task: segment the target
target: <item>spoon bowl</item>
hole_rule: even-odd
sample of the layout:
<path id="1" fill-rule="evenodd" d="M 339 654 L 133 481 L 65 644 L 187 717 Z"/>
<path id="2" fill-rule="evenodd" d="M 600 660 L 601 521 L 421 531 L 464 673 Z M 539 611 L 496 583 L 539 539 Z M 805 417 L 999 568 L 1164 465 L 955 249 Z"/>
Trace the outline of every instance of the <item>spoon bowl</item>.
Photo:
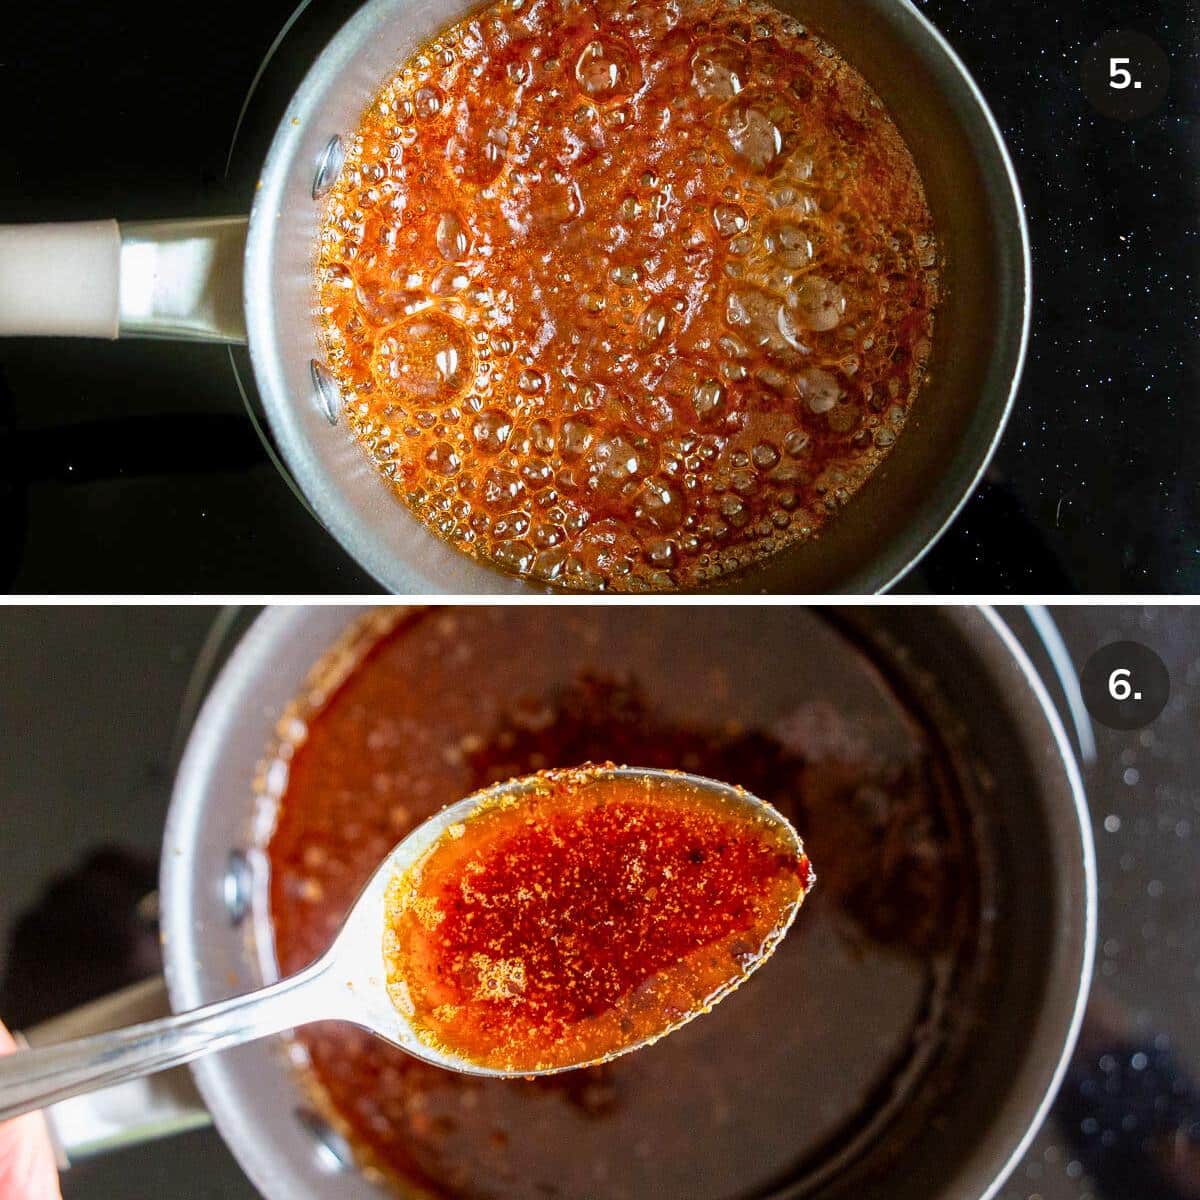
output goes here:
<path id="1" fill-rule="evenodd" d="M 427 856 L 452 826 L 464 824 L 480 810 L 536 792 L 543 786 L 542 776 L 525 776 L 493 785 L 440 810 L 416 828 L 394 848 L 368 881 L 329 951 L 316 964 L 323 984 L 332 988 L 339 1017 L 351 1021 L 396 1044 L 410 1054 L 443 1068 L 470 1074 L 506 1078 L 554 1074 L 607 1060 L 641 1048 L 700 1014 L 700 1008 L 664 1027 L 659 1033 L 623 1047 L 601 1058 L 530 1071 L 487 1066 L 435 1048 L 419 1038 L 408 1018 L 395 1006 L 387 990 L 387 972 L 383 954 L 383 933 L 387 920 L 387 891 L 392 880 L 410 871 Z M 681 786 L 759 821 L 765 820 L 782 832 L 799 857 L 804 849 L 794 829 L 773 807 L 740 787 L 679 771 L 606 765 L 582 768 L 576 782 L 589 784 L 614 780 L 634 780 L 650 789 Z M 706 1009 L 725 997 L 767 958 L 790 927 L 800 906 L 797 900 L 753 964 L 706 1002 Z"/>
<path id="2" fill-rule="evenodd" d="M 733 991 L 767 958 L 790 927 L 807 889 L 803 888 L 756 955 L 697 1008 L 667 1021 L 651 1035 L 599 1057 L 535 1070 L 488 1066 L 429 1044 L 389 996 L 384 947 L 389 885 L 423 862 L 454 826 L 463 825 L 479 812 L 544 789 L 546 776 L 527 776 L 492 785 L 442 809 L 412 831 L 387 855 L 361 892 L 329 950 L 302 971 L 259 990 L 186 1013 L 63 1044 L 20 1052 L 0 1060 L 0 1122 L 79 1094 L 192 1061 L 197 1057 L 316 1021 L 345 1020 L 366 1029 L 425 1062 L 460 1073 L 505 1078 L 557 1073 L 601 1062 L 643 1047 L 693 1019 Z M 657 789 L 681 788 L 780 832 L 800 862 L 804 849 L 794 829 L 773 807 L 737 786 L 677 771 L 601 765 L 553 774 L 580 788 L 615 780 L 640 783 L 650 795 Z"/>

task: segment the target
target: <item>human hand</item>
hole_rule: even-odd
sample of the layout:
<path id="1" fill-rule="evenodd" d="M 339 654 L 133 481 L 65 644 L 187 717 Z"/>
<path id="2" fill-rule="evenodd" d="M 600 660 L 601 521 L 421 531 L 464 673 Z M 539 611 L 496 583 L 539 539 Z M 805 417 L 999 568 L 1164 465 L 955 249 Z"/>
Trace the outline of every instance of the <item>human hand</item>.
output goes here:
<path id="1" fill-rule="evenodd" d="M 0 1124 L 0 1200 L 61 1200 L 56 1161 L 43 1116 L 40 1112 L 32 1112 Z M 17 1047 L 7 1029 L 0 1025 L 0 1055 L 13 1052 Z"/>

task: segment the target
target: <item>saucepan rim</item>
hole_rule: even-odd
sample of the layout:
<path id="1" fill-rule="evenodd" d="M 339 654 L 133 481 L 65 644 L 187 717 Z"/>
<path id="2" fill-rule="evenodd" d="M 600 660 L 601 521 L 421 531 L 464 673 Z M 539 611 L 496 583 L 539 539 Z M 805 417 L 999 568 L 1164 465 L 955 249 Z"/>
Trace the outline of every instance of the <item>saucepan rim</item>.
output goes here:
<path id="1" fill-rule="evenodd" d="M 395 515 L 424 558 L 439 564 L 440 579 L 430 578 L 426 567 L 397 552 L 314 452 L 307 398 L 293 395 L 286 381 L 286 368 L 295 365 L 280 343 L 273 280 L 278 221 L 284 210 L 292 163 L 308 121 L 319 111 L 318 99 L 330 79 L 345 70 L 362 41 L 405 0 L 368 0 L 340 29 L 309 68 L 279 124 L 265 160 L 250 217 L 245 259 L 244 300 L 249 353 L 267 419 L 288 469 L 317 516 L 347 552 L 388 592 L 399 594 L 571 594 L 548 585 L 509 576 L 440 541 L 390 496 L 381 496 L 402 510 Z M 1003 363 L 1003 383 L 982 389 L 976 405 L 987 414 L 980 433 L 963 434 L 957 471 L 931 492 L 886 549 L 855 568 L 833 589 L 838 595 L 887 592 L 922 559 L 963 508 L 995 454 L 1012 412 L 1027 353 L 1032 311 L 1032 264 L 1028 229 L 1017 175 L 999 127 L 973 77 L 938 29 L 908 0 L 884 0 L 895 7 L 907 28 L 925 41 L 927 51 L 942 59 L 953 82 L 942 90 L 961 128 L 978 123 L 982 131 L 980 153 L 996 156 L 988 163 L 991 203 L 1001 206 L 1012 227 L 993 234 L 1017 260 L 1003 302 L 1007 326 L 996 354 Z M 716 582 L 712 592 L 754 590 L 754 567 L 746 575 Z"/>
<path id="2" fill-rule="evenodd" d="M 1010 1089 L 978 1144 L 972 1146 L 954 1182 L 953 1200 L 991 1200 L 1027 1149 L 1058 1091 L 1078 1035 L 1092 976 L 1096 930 L 1096 861 L 1082 779 L 1068 736 L 1037 671 L 1004 621 L 994 610 L 944 606 L 937 617 L 973 649 L 979 672 L 996 683 L 997 703 L 1005 707 L 1031 753 L 1042 757 L 1030 763 L 1042 782 L 1040 797 L 1047 819 L 1054 867 L 1062 876 L 1053 947 L 1048 954 L 1045 987 Z M 233 734 L 242 728 L 264 678 L 269 677 L 283 647 L 294 646 L 318 611 L 325 614 L 322 630 L 334 628 L 328 613 L 338 613 L 338 626 L 345 629 L 364 609 L 356 605 L 314 610 L 283 606 L 263 612 L 243 637 L 207 695 L 179 766 L 164 836 L 160 883 L 161 925 L 171 1007 L 181 1011 L 215 999 L 222 984 L 212 979 L 212 945 L 196 899 L 202 892 L 219 896 L 222 879 L 196 879 L 196 863 L 214 795 L 212 780 Z M 249 1178 L 268 1196 L 278 1184 L 278 1149 L 258 1135 L 243 1111 L 233 1056 L 213 1056 L 192 1065 L 193 1075 L 218 1128 Z M 261 709 L 263 751 L 281 713 Z M 305 671 L 330 647 L 325 642 L 307 647 Z M 251 779 L 239 801 L 250 819 Z"/>

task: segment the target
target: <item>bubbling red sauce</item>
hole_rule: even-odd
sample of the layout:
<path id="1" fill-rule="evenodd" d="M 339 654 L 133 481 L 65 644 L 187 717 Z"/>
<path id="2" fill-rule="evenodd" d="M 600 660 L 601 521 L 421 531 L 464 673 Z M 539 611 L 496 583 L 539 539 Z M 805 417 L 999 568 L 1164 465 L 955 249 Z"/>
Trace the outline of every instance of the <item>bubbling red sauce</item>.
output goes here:
<path id="1" fill-rule="evenodd" d="M 706 585 L 814 536 L 858 490 L 896 441 L 923 379 L 937 294 L 937 251 L 921 179 L 900 133 L 867 82 L 825 41 L 761 0 L 499 0 L 453 25 L 402 64 L 364 113 L 324 212 L 318 273 L 318 307 L 330 370 L 352 429 L 373 465 L 428 529 L 465 552 L 508 573 L 578 590 L 661 590 Z"/>
<path id="2" fill-rule="evenodd" d="M 724 998 L 771 954 L 813 881 L 812 869 L 792 831 L 776 815 L 716 796 L 680 775 L 627 777 L 576 768 L 539 773 L 531 790 L 486 800 L 467 820 L 451 825 L 425 856 L 389 883 L 384 944 L 390 994 L 421 1039 L 437 1050 L 474 1064 L 508 1072 L 533 1073 L 598 1062 L 656 1039 Z"/>

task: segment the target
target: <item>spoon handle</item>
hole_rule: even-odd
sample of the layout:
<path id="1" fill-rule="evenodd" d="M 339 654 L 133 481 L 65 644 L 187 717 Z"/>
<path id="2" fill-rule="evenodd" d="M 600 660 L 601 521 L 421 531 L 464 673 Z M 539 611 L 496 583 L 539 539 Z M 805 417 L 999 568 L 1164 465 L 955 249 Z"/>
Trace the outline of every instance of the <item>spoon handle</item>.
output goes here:
<path id="1" fill-rule="evenodd" d="M 320 961 L 300 973 L 262 989 L 181 1014 L 50 1046 L 16 1052 L 0 1059 L 0 1122 L 80 1094 L 189 1062 L 202 1055 L 222 1050 L 330 1015 L 333 1010 L 327 988 L 323 987 L 327 963 Z"/>

